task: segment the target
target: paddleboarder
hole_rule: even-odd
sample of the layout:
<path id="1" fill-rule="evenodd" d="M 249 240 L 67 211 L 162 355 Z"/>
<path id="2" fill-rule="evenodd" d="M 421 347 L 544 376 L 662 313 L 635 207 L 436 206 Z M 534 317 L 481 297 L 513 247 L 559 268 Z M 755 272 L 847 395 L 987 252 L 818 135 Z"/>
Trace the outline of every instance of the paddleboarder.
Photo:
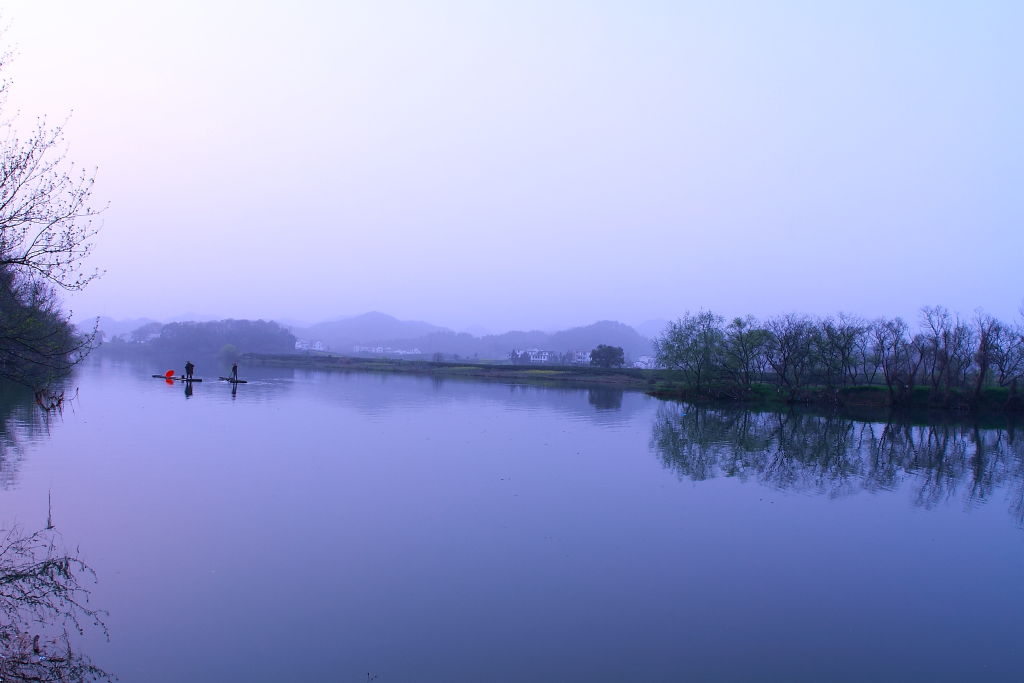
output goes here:
<path id="1" fill-rule="evenodd" d="M 238 367 L 237 362 L 234 362 L 231 369 L 232 377 L 232 378 L 236 383 L 238 379 Z"/>
<path id="2" fill-rule="evenodd" d="M 192 379 L 195 366 L 191 361 L 186 361 L 185 368 L 185 377 L 188 379 Z"/>

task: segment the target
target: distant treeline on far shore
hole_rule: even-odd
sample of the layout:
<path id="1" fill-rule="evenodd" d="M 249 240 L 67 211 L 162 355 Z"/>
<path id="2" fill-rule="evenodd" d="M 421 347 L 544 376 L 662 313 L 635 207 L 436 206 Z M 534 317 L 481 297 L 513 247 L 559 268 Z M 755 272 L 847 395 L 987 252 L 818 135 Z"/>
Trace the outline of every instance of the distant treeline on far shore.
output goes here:
<path id="1" fill-rule="evenodd" d="M 218 355 L 230 358 L 243 352 L 281 353 L 294 352 L 296 337 L 276 322 L 260 320 L 226 320 L 203 322 L 150 323 L 142 326 L 126 336 L 116 336 L 106 343 L 108 350 L 140 350 L 177 353 L 186 356 L 211 356 Z"/>
<path id="2" fill-rule="evenodd" d="M 868 395 L 882 392 L 888 404 L 942 408 L 1001 407 L 1019 410 L 1018 384 L 1024 376 L 1024 326 L 1020 320 L 1008 323 L 981 312 L 965 319 L 940 306 L 922 308 L 916 329 L 899 317 L 868 320 L 844 314 L 821 318 L 795 314 L 782 315 L 761 321 L 749 315 L 728 321 L 711 311 L 689 312 L 668 326 L 654 344 L 660 366 L 677 371 L 687 392 L 722 398 L 750 399 L 769 392 L 789 401 L 851 403 L 858 392 L 871 402 Z"/>

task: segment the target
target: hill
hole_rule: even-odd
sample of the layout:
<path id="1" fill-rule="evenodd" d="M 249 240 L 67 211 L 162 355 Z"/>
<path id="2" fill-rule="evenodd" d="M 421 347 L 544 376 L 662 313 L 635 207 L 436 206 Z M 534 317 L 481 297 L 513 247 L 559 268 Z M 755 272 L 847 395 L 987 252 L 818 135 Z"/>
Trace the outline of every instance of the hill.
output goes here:
<path id="1" fill-rule="evenodd" d="M 559 354 L 571 351 L 589 351 L 601 344 L 622 347 L 627 358 L 635 359 L 653 352 L 650 340 L 635 329 L 620 322 L 604 321 L 551 333 L 537 330 L 510 332 L 477 336 L 420 321 L 404 321 L 380 312 L 370 312 L 361 315 L 337 319 L 306 326 L 293 326 L 289 329 L 296 337 L 312 342 L 321 341 L 329 351 L 339 354 L 352 354 L 355 346 L 379 346 L 390 350 L 384 354 L 418 349 L 423 357 L 437 353 L 468 358 L 505 360 L 511 350 L 540 349 Z M 192 322 L 164 325 L 143 319 L 119 323 L 104 317 L 100 325 L 110 338 L 114 334 L 125 334 L 125 341 L 132 341 L 130 333 L 148 322 L 152 328 L 137 336 L 151 341 L 153 347 L 179 346 L 180 339 L 203 340 L 205 346 L 214 346 L 213 337 L 220 343 L 230 343 L 256 352 L 252 345 L 222 338 L 226 323 L 233 323 L 231 331 L 248 342 L 251 330 L 238 327 L 243 321 L 220 321 L 219 325 Z M 277 353 L 283 351 L 283 338 L 271 334 L 273 341 L 259 340 L 260 351 L 269 342 Z"/>
<path id="2" fill-rule="evenodd" d="M 403 321 L 381 312 L 370 312 L 361 315 L 318 323 L 304 328 L 296 327 L 291 330 L 299 338 L 321 341 L 330 348 L 340 351 L 346 350 L 357 344 L 365 345 L 413 339 L 437 332 L 452 332 L 446 328 L 419 321 Z"/>
<path id="3" fill-rule="evenodd" d="M 118 320 L 101 315 L 98 319 L 99 330 L 102 334 L 102 339 L 108 341 L 117 336 L 126 335 L 143 326 L 158 321 L 148 318 L 142 318 Z M 91 332 L 97 318 L 81 318 L 74 323 L 79 331 L 87 333 Z"/>

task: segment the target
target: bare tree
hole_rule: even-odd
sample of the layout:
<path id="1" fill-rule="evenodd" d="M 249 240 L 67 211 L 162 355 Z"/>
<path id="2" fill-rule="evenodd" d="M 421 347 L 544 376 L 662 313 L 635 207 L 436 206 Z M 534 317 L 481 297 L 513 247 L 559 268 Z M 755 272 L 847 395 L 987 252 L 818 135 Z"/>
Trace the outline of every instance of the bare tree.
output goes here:
<path id="1" fill-rule="evenodd" d="M 743 318 L 734 318 L 724 330 L 723 347 L 723 368 L 726 374 L 741 391 L 748 391 L 762 364 L 769 333 L 758 327 L 755 317 L 749 315 Z"/>
<path id="2" fill-rule="evenodd" d="M 857 371 L 860 377 L 866 384 L 873 384 L 880 368 L 880 359 L 875 341 L 875 327 L 878 322 L 866 323 L 862 334 L 857 337 L 855 344 L 855 355 Z"/>
<path id="3" fill-rule="evenodd" d="M 106 633 L 102 612 L 88 605 L 89 592 L 82 583 L 82 578 L 92 578 L 92 570 L 75 555 L 62 552 L 56 544 L 55 532 L 48 529 L 26 535 L 9 529 L 0 544 L 0 680 L 9 681 L 79 682 L 112 680 L 110 674 L 95 666 L 87 656 L 73 649 L 71 632 L 82 634 L 87 627 L 97 628 Z"/>
<path id="4" fill-rule="evenodd" d="M 791 399 L 795 398 L 800 389 L 805 386 L 814 365 L 812 350 L 814 331 L 814 325 L 808 317 L 794 314 L 788 314 L 769 320 L 767 324 L 768 336 L 766 356 L 781 385 L 787 388 Z"/>
<path id="5" fill-rule="evenodd" d="M 821 363 L 821 369 L 826 386 L 833 388 L 854 383 L 858 373 L 856 355 L 858 339 L 865 334 L 866 327 L 862 321 L 846 314 L 840 314 L 837 318 L 828 317 L 819 321 L 817 333 L 814 338 L 814 344 Z"/>
<path id="6" fill-rule="evenodd" d="M 993 331 L 992 344 L 992 362 L 994 369 L 996 382 L 1002 387 L 1009 387 L 1010 393 L 1008 400 L 1008 406 L 1016 404 L 1018 383 L 1024 375 L 1024 325 L 1019 323 L 1014 325 L 1001 324 Z"/>
<path id="7" fill-rule="evenodd" d="M 913 347 L 908 337 L 909 328 L 905 321 L 898 317 L 893 319 L 879 319 L 872 326 L 871 330 L 874 340 L 874 346 L 881 368 L 883 377 L 890 395 L 890 402 L 894 404 L 900 402 L 913 385 L 915 378 L 920 356 L 915 361 Z"/>
<path id="8" fill-rule="evenodd" d="M 976 366 L 974 395 L 976 400 L 980 399 L 981 393 L 989 374 L 991 368 L 994 364 L 998 355 L 1001 325 L 994 317 L 983 313 L 979 310 L 976 314 L 974 322 L 975 326 L 975 336 L 977 344 L 973 359 Z"/>
<path id="9" fill-rule="evenodd" d="M 926 307 L 922 307 L 921 314 L 922 332 L 915 337 L 915 345 L 923 363 L 923 370 L 930 383 L 932 390 L 937 393 L 946 382 L 949 364 L 947 343 L 953 326 L 951 313 L 942 306 Z"/>
<path id="10" fill-rule="evenodd" d="M 76 353 L 87 349 L 92 339 L 83 340 L 74 336 L 68 316 L 62 313 L 56 299 L 56 290 L 79 291 L 99 276 L 97 271 L 88 272 L 84 267 L 98 229 L 96 222 L 97 211 L 91 205 L 94 173 L 69 164 L 63 139 L 63 125 L 51 126 L 43 119 L 38 120 L 27 137 L 20 137 L 15 122 L 9 119 L 0 121 L 4 134 L 0 134 L 0 282 L 3 307 L 0 329 L 0 375 L 20 381 L 27 376 L 40 373 L 25 372 L 25 368 L 35 365 L 48 377 L 51 370 L 66 370 L 65 361 L 74 362 Z M 4 106 L 9 83 L 4 78 L 0 82 L 0 117 Z M 0 53 L 0 73 L 9 60 L 9 55 Z"/>
<path id="11" fill-rule="evenodd" d="M 923 331 L 917 344 L 934 394 L 944 401 L 948 400 L 953 389 L 966 386 L 968 374 L 971 370 L 974 352 L 974 334 L 970 326 L 942 306 L 923 307 L 921 315 Z"/>

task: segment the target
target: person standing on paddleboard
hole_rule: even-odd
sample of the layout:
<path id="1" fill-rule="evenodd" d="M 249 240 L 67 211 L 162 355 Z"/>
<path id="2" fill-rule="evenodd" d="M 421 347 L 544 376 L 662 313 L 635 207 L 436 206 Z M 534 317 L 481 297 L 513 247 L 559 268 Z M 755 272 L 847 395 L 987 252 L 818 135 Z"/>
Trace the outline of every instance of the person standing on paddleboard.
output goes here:
<path id="1" fill-rule="evenodd" d="M 238 378 L 238 367 L 237 362 L 234 362 L 231 369 L 232 377 L 233 380 L 237 382 Z"/>
<path id="2" fill-rule="evenodd" d="M 188 379 L 192 379 L 195 366 L 191 361 L 186 361 L 185 368 L 185 377 Z"/>

